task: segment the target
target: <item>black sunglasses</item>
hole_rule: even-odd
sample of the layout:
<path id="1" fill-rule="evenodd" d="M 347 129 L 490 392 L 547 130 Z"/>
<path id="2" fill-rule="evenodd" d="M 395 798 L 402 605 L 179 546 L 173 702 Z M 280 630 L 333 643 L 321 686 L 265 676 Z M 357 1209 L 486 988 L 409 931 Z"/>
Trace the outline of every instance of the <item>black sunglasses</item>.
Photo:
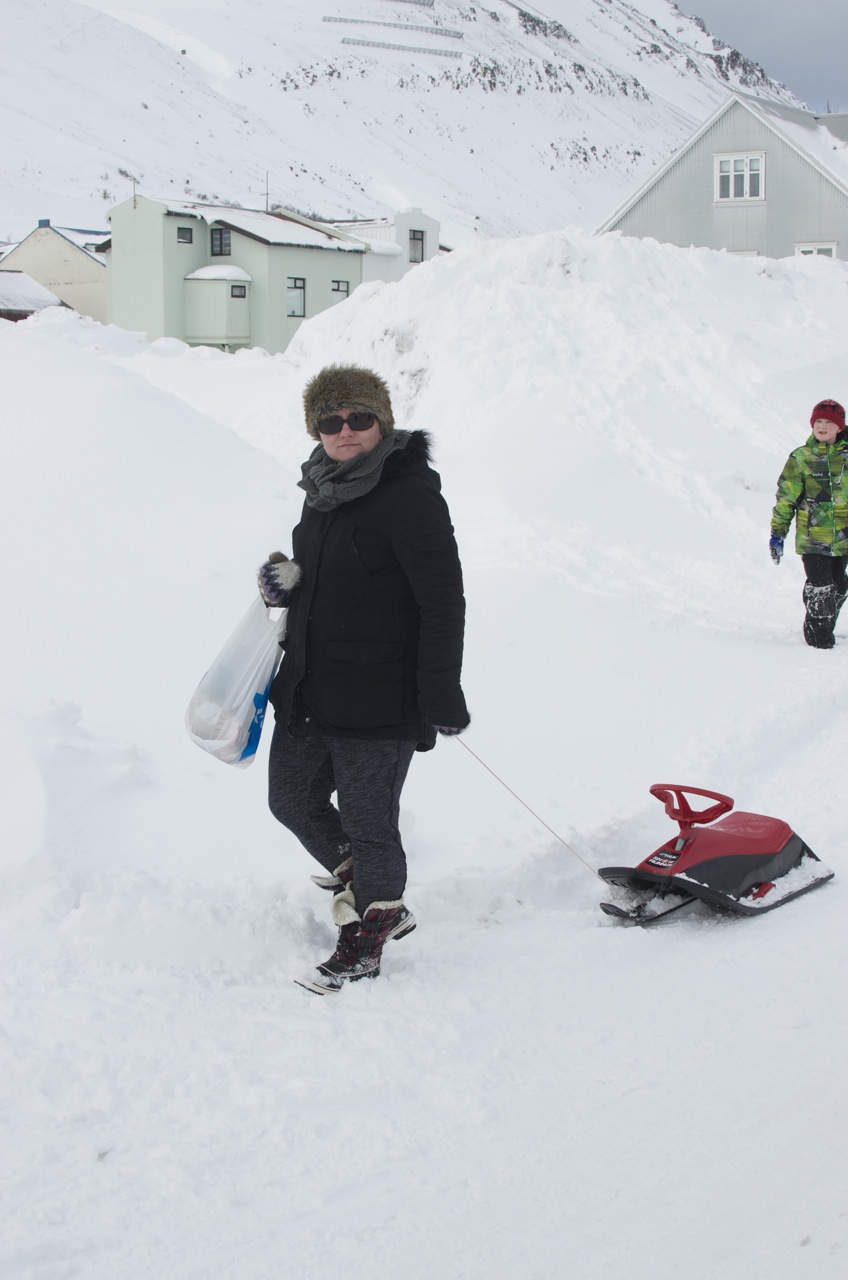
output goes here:
<path id="1" fill-rule="evenodd" d="M 321 419 L 317 422 L 317 427 L 320 434 L 339 434 L 346 423 L 354 431 L 359 432 L 368 430 L 375 422 L 375 414 L 364 412 L 352 412 L 346 420 L 337 415 Z"/>

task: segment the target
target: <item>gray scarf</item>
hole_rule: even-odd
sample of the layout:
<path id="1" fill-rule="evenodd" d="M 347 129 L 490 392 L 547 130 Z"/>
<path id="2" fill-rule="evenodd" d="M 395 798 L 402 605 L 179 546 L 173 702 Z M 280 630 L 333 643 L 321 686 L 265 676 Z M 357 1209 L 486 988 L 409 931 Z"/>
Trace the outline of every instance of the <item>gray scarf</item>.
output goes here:
<path id="1" fill-rule="evenodd" d="M 302 478 L 297 485 L 305 490 L 307 505 L 319 511 L 332 511 L 343 503 L 362 496 L 374 488 L 380 481 L 384 464 L 390 454 L 407 446 L 410 438 L 409 431 L 395 431 L 385 438 L 370 452 L 358 454 L 346 462 L 338 463 L 328 457 L 322 444 L 318 444 L 302 467 Z"/>

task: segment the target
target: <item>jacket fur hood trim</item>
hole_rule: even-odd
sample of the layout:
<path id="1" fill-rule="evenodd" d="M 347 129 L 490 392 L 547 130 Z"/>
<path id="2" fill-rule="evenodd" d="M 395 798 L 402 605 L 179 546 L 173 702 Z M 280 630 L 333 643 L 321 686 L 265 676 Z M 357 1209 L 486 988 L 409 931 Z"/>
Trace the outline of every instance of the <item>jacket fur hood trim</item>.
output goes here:
<path id="1" fill-rule="evenodd" d="M 430 433 L 421 429 L 408 432 L 408 441 L 405 448 L 391 452 L 386 460 L 386 465 L 391 470 L 400 469 L 421 463 L 430 464 L 432 460 L 432 439 Z"/>
<path id="2" fill-rule="evenodd" d="M 320 439 L 317 423 L 323 418 L 331 416 L 344 406 L 356 411 L 373 413 L 379 421 L 382 437 L 390 435 L 395 428 L 389 389 L 385 381 L 377 373 L 360 366 L 329 365 L 319 371 L 304 388 L 303 397 L 307 433 L 316 440 Z"/>

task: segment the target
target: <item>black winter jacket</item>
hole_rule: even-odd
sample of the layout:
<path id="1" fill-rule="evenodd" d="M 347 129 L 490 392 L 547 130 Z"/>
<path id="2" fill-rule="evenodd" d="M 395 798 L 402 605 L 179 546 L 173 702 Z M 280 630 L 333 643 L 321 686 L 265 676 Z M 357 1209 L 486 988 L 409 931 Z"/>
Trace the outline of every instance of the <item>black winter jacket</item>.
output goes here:
<path id="1" fill-rule="evenodd" d="M 301 520 L 293 533 L 293 557 L 304 573 L 289 606 L 283 661 L 270 693 L 277 721 L 298 733 L 314 727 L 331 736 L 414 740 L 422 751 L 435 744 L 434 724 L 466 727 L 469 718 L 460 684 L 465 608 L 461 568 L 447 505 L 442 497 L 439 475 L 429 466 L 429 436 L 415 430 L 405 448 L 387 456 L 379 483 L 368 493 L 324 513 L 304 504 Z"/>

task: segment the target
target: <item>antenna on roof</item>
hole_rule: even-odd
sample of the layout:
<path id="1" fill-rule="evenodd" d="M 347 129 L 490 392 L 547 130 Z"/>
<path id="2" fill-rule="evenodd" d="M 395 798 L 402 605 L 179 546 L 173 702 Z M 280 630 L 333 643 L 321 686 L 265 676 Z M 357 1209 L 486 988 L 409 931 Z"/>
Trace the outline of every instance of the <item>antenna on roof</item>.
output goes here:
<path id="1" fill-rule="evenodd" d="M 136 189 L 137 181 L 134 177 L 132 180 L 133 196 L 133 209 L 137 208 Z"/>
<path id="2" fill-rule="evenodd" d="M 265 213 L 269 212 L 269 174 L 266 170 L 265 195 Z"/>

